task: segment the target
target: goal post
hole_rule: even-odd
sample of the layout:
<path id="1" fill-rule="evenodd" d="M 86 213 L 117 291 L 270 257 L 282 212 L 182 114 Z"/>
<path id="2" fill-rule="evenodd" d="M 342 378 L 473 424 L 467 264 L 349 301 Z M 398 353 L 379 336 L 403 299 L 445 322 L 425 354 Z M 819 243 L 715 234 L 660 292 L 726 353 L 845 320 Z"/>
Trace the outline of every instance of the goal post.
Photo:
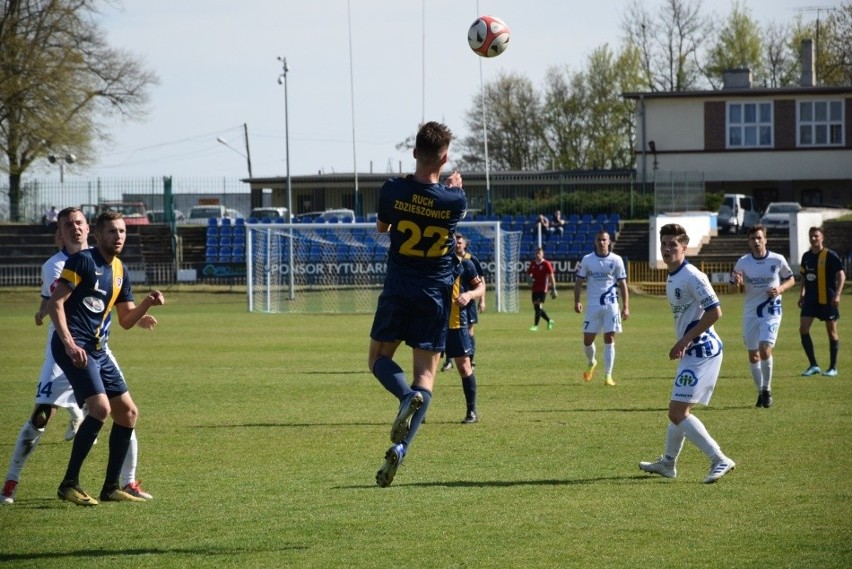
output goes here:
<path id="1" fill-rule="evenodd" d="M 373 313 L 384 282 L 387 267 L 388 235 L 377 233 L 375 223 L 247 223 L 245 248 L 248 306 L 250 312 L 274 313 Z M 468 250 L 480 260 L 491 300 L 489 304 L 498 312 L 517 312 L 519 308 L 518 293 L 519 273 L 523 268 L 520 259 L 521 233 L 502 231 L 499 222 L 461 222 L 457 228 L 468 241 Z"/>

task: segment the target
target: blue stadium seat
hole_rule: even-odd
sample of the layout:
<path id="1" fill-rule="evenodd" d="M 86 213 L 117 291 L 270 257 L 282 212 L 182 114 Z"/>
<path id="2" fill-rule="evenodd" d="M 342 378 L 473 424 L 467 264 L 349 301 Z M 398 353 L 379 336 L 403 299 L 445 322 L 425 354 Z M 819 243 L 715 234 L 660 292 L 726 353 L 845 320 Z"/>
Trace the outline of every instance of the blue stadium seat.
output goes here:
<path id="1" fill-rule="evenodd" d="M 224 217 L 223 219 L 222 217 L 221 224 L 223 226 L 230 226 L 232 225 L 232 221 L 230 218 Z"/>
<path id="2" fill-rule="evenodd" d="M 219 240 L 219 244 L 220 248 L 223 247 L 230 247 L 232 243 L 232 241 L 231 237 L 227 236 L 220 236 Z"/>
<path id="3" fill-rule="evenodd" d="M 609 223 L 613 223 L 620 226 L 621 221 L 620 216 L 621 215 L 616 212 L 609 214 L 608 219 Z"/>
<path id="4" fill-rule="evenodd" d="M 234 246 L 232 250 L 232 257 L 235 261 L 240 262 L 245 259 L 245 248 L 241 246 Z"/>
<path id="5" fill-rule="evenodd" d="M 604 213 L 600 213 L 596 216 L 595 220 L 598 225 L 602 226 L 607 223 L 608 219 L 608 215 Z"/>
<path id="6" fill-rule="evenodd" d="M 220 246 L 218 251 L 218 255 L 221 260 L 224 257 L 229 259 L 231 255 L 231 247 L 227 246 Z"/>
<path id="7" fill-rule="evenodd" d="M 218 247 L 219 242 L 218 237 L 214 236 L 208 236 L 206 242 L 206 246 L 209 247 Z"/>
<path id="8" fill-rule="evenodd" d="M 205 256 L 206 258 L 206 262 L 215 262 L 218 257 L 218 247 L 207 247 Z"/>
<path id="9" fill-rule="evenodd" d="M 207 225 L 210 226 L 218 226 L 218 222 L 217 218 L 208 218 Z"/>
<path id="10" fill-rule="evenodd" d="M 245 224 L 245 218 L 237 218 L 236 221 L 235 225 L 238 226 L 244 226 Z"/>
<path id="11" fill-rule="evenodd" d="M 586 224 L 590 224 L 593 222 L 593 218 L 591 214 L 583 214 L 581 218 L 581 223 Z"/>
<path id="12" fill-rule="evenodd" d="M 580 223 L 580 219 L 578 215 L 574 213 L 570 215 L 568 219 L 568 223 L 572 225 L 576 225 Z"/>
<path id="13" fill-rule="evenodd" d="M 259 222 L 258 218 L 254 217 L 249 217 L 248 219 L 248 223 L 252 224 L 259 223 Z"/>
<path id="14" fill-rule="evenodd" d="M 218 226 L 207 226 L 206 233 L 207 238 L 214 237 L 214 238 L 218 237 L 219 232 L 218 230 Z"/>

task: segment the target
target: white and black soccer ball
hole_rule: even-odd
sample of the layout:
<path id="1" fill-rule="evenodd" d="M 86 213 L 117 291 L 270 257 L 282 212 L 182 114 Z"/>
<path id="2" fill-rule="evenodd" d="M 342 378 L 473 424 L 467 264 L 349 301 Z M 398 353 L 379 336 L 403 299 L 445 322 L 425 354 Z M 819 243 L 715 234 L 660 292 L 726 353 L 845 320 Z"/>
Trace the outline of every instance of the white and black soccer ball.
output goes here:
<path id="1" fill-rule="evenodd" d="M 508 26 L 500 19 L 492 16 L 481 16 L 471 25 L 468 31 L 468 42 L 471 49 L 478 55 L 484 57 L 495 57 L 503 53 L 508 48 L 510 37 L 510 31 Z"/>

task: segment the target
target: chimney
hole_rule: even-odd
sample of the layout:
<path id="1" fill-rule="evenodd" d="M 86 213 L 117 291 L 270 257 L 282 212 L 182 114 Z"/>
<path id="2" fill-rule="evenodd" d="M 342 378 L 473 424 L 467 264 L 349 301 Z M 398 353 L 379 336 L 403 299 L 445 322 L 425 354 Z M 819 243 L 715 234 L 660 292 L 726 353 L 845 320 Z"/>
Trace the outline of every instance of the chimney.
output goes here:
<path id="1" fill-rule="evenodd" d="M 801 43 L 801 72 L 800 85 L 803 87 L 812 87 L 816 86 L 816 76 L 814 56 L 814 43 L 812 39 L 804 39 Z"/>
<path id="2" fill-rule="evenodd" d="M 752 81 L 751 70 L 747 68 L 740 68 L 738 69 L 727 69 L 723 70 L 723 89 L 749 89 L 752 85 Z"/>

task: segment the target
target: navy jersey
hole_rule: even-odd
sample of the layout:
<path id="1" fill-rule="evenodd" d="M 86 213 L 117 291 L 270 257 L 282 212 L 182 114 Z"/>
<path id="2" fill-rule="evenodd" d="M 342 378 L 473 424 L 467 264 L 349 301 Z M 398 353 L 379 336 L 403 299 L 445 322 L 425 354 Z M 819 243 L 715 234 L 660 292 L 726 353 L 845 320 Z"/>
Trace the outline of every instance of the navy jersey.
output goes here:
<path id="1" fill-rule="evenodd" d="M 459 274 L 453 284 L 452 300 L 448 325 L 449 329 L 459 329 L 467 326 L 469 322 L 469 312 L 467 308 L 476 302 L 472 301 L 466 308 L 461 308 L 455 301 L 461 293 L 467 292 L 475 288 L 481 280 L 472 261 L 466 258 L 460 262 Z"/>
<path id="2" fill-rule="evenodd" d="M 469 303 L 467 307 L 468 317 L 468 324 L 474 324 L 478 323 L 478 301 Z M 469 252 L 465 251 L 464 259 L 469 259 L 473 264 L 477 274 L 480 279 L 484 279 L 484 272 L 481 264 L 477 257 Z"/>
<path id="3" fill-rule="evenodd" d="M 426 286 L 451 285 L 454 279 L 454 234 L 457 224 L 464 216 L 467 206 L 466 196 L 462 188 L 450 188 L 441 184 L 426 184 L 418 182 L 411 176 L 387 180 L 380 191 L 377 220 L 391 226 L 389 232 L 390 242 L 387 275 L 414 280 Z"/>
<path id="4" fill-rule="evenodd" d="M 800 273 L 803 279 L 804 293 L 804 303 L 808 305 L 826 305 L 830 303 L 836 293 L 836 276 L 838 272 L 843 271 L 843 263 L 835 252 L 824 247 L 818 254 L 808 250 L 803 254 L 800 266 Z"/>
<path id="5" fill-rule="evenodd" d="M 93 248 L 71 255 L 66 262 L 59 279 L 71 288 L 72 292 L 64 306 L 68 328 L 76 343 L 87 351 L 103 349 L 107 338 L 110 312 L 114 304 L 133 301 L 130 282 L 125 266 L 116 256 L 110 264 L 105 260 L 97 249 Z"/>

